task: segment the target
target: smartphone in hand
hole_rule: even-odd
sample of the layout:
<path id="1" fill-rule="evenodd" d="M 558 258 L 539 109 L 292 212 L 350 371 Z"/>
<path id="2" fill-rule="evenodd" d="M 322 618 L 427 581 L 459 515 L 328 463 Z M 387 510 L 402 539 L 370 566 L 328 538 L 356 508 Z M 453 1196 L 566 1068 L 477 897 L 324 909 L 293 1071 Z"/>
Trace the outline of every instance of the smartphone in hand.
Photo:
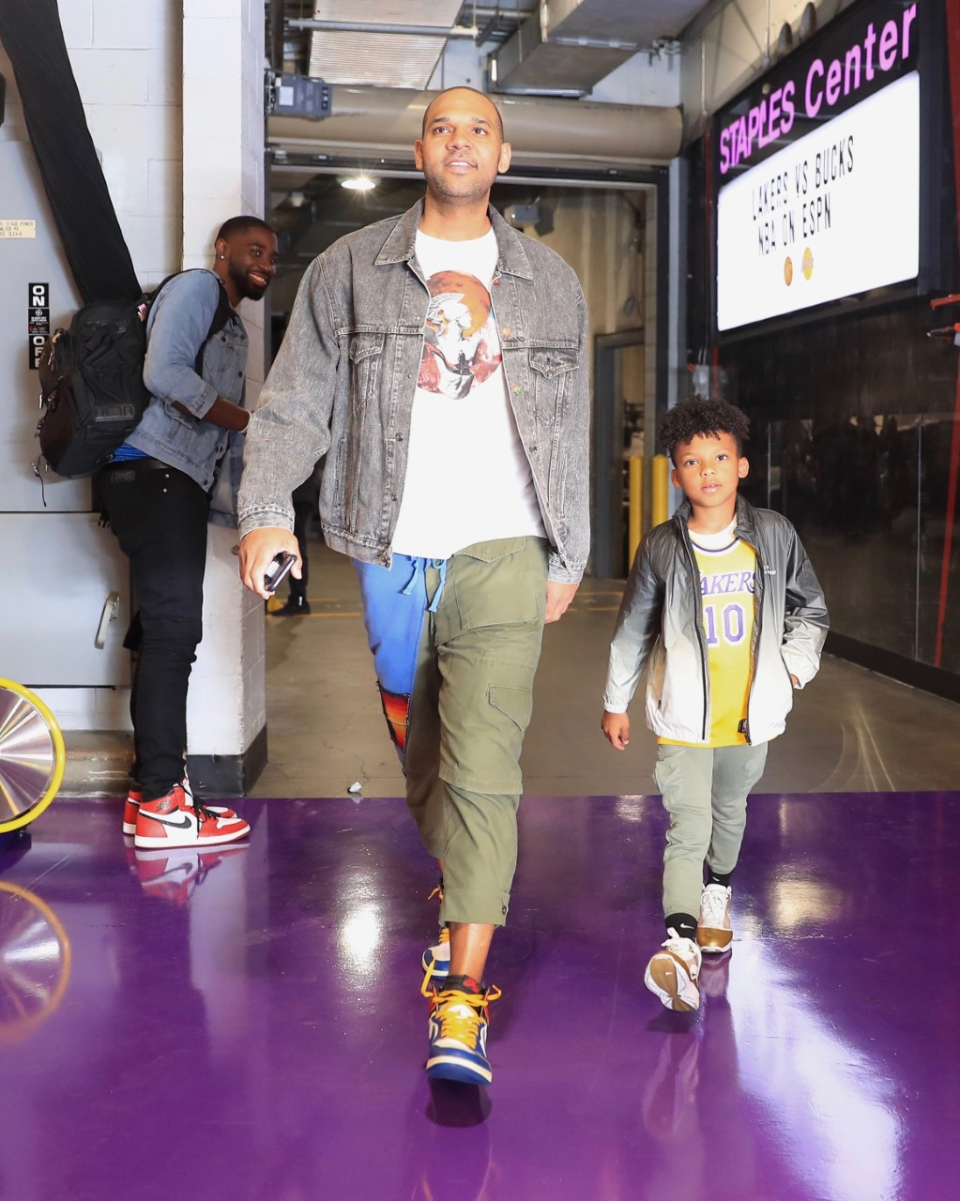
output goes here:
<path id="1" fill-rule="evenodd" d="M 264 575 L 264 586 L 268 591 L 275 592 L 277 587 L 289 572 L 297 560 L 297 556 L 289 552 L 280 552 L 274 558 Z"/>

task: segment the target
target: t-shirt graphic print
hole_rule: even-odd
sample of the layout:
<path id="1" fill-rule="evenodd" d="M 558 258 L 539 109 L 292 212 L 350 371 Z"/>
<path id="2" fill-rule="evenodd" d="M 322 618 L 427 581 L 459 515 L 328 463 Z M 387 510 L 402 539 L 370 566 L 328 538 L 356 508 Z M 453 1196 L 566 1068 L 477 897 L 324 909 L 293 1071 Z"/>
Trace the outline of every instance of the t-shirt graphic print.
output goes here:
<path id="1" fill-rule="evenodd" d="M 413 400 L 402 499 L 392 543 L 394 553 L 440 560 L 478 542 L 529 535 L 544 537 L 544 528 L 531 472 L 519 435 L 504 370 L 501 336 L 493 295 L 499 290 L 493 283 L 499 251 L 493 230 L 482 238 L 457 243 L 417 233 L 416 259 L 427 288 L 421 359 Z"/>
<path id="2" fill-rule="evenodd" d="M 495 372 L 502 362 L 501 347 L 489 291 L 475 276 L 453 271 L 440 271 L 429 278 L 428 285 L 431 296 L 424 329 L 424 346 L 417 386 L 429 392 L 441 393 L 456 400 L 464 399 L 475 383 L 482 383 Z"/>

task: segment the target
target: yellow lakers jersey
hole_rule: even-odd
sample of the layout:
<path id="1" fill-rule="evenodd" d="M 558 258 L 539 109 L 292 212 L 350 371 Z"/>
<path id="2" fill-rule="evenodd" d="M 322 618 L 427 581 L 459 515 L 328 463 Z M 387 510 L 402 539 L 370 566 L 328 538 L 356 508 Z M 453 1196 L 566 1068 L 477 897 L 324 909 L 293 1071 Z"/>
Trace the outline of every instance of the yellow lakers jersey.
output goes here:
<path id="1" fill-rule="evenodd" d="M 714 747 L 745 744 L 747 740 L 739 727 L 746 716 L 752 669 L 751 652 L 755 612 L 756 554 L 752 547 L 735 538 L 731 529 L 727 538 L 690 534 L 700 578 L 703 626 L 707 646 L 710 687 L 710 721 L 707 745 Z"/>

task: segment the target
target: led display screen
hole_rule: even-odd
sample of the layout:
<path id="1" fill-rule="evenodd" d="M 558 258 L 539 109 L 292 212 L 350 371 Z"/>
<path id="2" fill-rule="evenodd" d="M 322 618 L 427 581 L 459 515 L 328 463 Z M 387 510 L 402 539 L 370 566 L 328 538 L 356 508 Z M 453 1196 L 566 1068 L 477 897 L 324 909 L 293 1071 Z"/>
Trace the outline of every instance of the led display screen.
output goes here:
<path id="1" fill-rule="evenodd" d="M 921 78 L 916 68 L 916 6 L 874 6 L 827 42 L 791 59 L 761 86 L 720 116 L 717 141 L 716 276 L 716 320 L 720 333 L 918 278 L 920 267 L 921 146 Z"/>

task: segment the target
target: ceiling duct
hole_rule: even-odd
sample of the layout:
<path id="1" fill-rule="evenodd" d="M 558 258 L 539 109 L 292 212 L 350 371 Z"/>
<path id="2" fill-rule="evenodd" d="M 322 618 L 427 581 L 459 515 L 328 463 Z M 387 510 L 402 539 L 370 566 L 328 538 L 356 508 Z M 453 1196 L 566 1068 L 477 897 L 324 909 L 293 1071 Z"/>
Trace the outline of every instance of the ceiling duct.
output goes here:
<path id="1" fill-rule="evenodd" d="M 703 0 L 548 0 L 520 27 L 516 34 L 489 56 L 491 84 L 497 91 L 585 95 L 602 79 L 640 50 L 650 50 L 676 38 L 702 6 Z"/>
<path id="2" fill-rule="evenodd" d="M 314 21 L 321 24 L 311 35 L 308 75 L 332 83 L 358 83 L 390 88 L 423 88 L 429 82 L 462 6 L 462 0 L 314 0 Z M 370 32 L 363 31 L 366 24 L 373 28 Z M 307 28 L 312 22 L 301 22 Z"/>
<path id="3" fill-rule="evenodd" d="M 682 117 L 679 108 L 604 104 L 540 97 L 506 95 L 494 97 L 503 115 L 506 135 L 513 148 L 514 171 L 523 166 L 577 171 L 615 169 L 635 170 L 667 163 L 679 153 L 682 134 Z M 319 163 L 323 156 L 361 159 L 374 171 L 380 158 L 390 163 L 412 163 L 412 145 L 421 135 L 423 113 L 437 92 L 342 86 L 333 88 L 331 116 L 321 121 L 272 115 L 268 124 L 268 141 L 275 153 L 274 171 L 282 175 L 287 186 L 297 186 L 297 179 L 317 173 L 318 166 L 309 167 L 307 158 Z M 298 164 L 296 171 L 284 168 L 284 160 Z"/>

